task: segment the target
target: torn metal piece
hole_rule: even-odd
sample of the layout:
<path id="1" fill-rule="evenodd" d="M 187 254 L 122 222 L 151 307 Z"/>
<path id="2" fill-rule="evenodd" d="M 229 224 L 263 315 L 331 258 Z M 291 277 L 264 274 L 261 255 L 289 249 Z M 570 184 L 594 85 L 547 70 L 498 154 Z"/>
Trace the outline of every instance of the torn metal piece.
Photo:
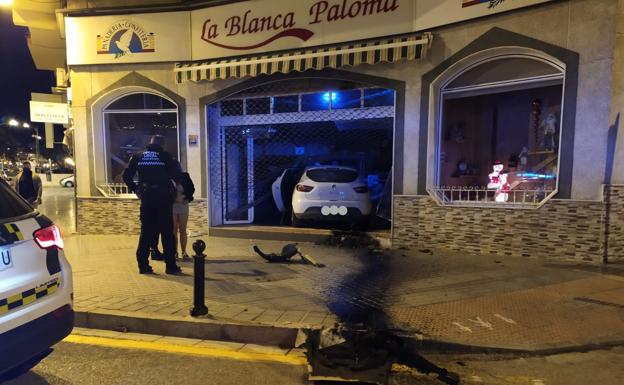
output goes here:
<path id="1" fill-rule="evenodd" d="M 304 263 L 310 264 L 316 267 L 325 267 L 325 265 L 316 261 L 314 258 L 308 255 L 304 254 L 297 248 L 297 244 L 292 244 L 288 244 L 283 247 L 280 254 L 272 253 L 266 253 L 259 249 L 260 248 L 256 245 L 253 246 L 253 250 L 261 257 L 269 262 L 276 263 L 285 263 L 290 262 L 291 258 L 296 255 L 299 255 Z"/>
<path id="2" fill-rule="evenodd" d="M 335 328 L 325 328 L 321 329 L 319 345 L 319 350 L 320 350 L 346 342 L 346 339 L 342 336 L 341 327 Z"/>
<path id="3" fill-rule="evenodd" d="M 325 267 L 325 265 L 321 263 L 319 263 L 312 257 L 306 254 L 304 254 L 300 252 L 298 252 L 298 253 L 304 262 L 306 262 L 314 266 L 319 267 Z"/>
<path id="4" fill-rule="evenodd" d="M 263 252 L 255 245 L 253 247 L 254 251 L 260 256 L 266 260 L 270 262 L 285 262 L 294 256 L 299 252 L 296 244 L 288 244 L 282 248 L 281 254 L 272 253 L 268 254 Z"/>

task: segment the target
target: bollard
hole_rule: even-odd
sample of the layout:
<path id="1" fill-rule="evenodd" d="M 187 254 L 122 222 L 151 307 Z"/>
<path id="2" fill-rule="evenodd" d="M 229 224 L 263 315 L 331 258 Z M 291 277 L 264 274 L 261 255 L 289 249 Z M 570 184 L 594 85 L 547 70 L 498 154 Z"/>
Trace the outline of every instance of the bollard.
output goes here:
<path id="1" fill-rule="evenodd" d="M 198 240 L 193 243 L 192 247 L 195 252 L 194 258 L 194 306 L 189 313 L 194 317 L 204 315 L 208 313 L 208 308 L 206 307 L 204 299 L 205 293 L 204 286 L 205 288 L 205 256 L 203 253 L 206 247 L 205 242 L 201 240 Z"/>

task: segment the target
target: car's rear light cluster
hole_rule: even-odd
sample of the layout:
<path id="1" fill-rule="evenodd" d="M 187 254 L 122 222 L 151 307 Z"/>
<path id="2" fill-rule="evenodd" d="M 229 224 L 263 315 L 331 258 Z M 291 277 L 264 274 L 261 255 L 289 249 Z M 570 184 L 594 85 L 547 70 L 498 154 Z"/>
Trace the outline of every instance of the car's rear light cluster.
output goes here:
<path id="1" fill-rule="evenodd" d="M 309 192 L 313 190 L 314 188 L 315 187 L 301 184 L 297 184 L 296 189 L 297 191 L 302 192 Z"/>
<path id="2" fill-rule="evenodd" d="M 357 186 L 359 187 L 354 187 L 354 191 L 357 193 L 368 193 L 369 191 L 368 186 Z"/>
<path id="3" fill-rule="evenodd" d="M 55 225 L 50 225 L 50 226 L 40 229 L 34 232 L 34 238 L 39 247 L 46 249 L 54 247 L 60 249 L 64 249 L 64 244 L 63 240 L 61 236 L 60 229 Z"/>

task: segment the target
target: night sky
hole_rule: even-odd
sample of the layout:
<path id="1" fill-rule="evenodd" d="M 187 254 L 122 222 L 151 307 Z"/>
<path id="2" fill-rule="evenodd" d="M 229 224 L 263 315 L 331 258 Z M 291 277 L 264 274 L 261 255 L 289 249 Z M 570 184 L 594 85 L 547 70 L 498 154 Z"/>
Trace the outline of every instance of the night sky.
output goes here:
<path id="1" fill-rule="evenodd" d="M 0 95 L 0 122 L 13 117 L 21 122 L 29 120 L 29 110 L 30 92 L 50 93 L 54 82 L 54 76 L 52 71 L 42 71 L 36 70 L 27 45 L 26 37 L 28 32 L 28 28 L 13 26 L 11 9 L 0 8 L 0 77 L 2 88 Z"/>

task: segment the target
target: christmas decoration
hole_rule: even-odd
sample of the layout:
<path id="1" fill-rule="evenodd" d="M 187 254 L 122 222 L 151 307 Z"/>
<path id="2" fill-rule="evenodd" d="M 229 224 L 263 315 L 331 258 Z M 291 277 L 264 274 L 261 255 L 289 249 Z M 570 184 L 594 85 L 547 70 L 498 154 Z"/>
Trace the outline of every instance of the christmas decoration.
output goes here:
<path id="1" fill-rule="evenodd" d="M 488 176 L 489 178 L 488 189 L 497 189 L 494 196 L 496 202 L 507 202 L 510 189 L 510 185 L 508 182 L 508 175 L 504 168 L 503 163 L 497 160 L 493 164 L 493 170 Z"/>

